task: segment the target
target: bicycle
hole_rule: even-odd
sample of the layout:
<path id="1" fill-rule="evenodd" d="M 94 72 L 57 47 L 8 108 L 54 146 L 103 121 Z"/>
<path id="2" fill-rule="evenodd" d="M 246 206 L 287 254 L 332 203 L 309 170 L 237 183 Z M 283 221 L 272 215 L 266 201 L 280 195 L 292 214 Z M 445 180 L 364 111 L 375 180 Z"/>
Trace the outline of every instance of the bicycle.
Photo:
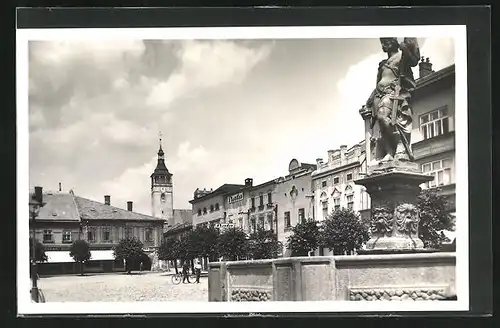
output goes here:
<path id="1" fill-rule="evenodd" d="M 180 284 L 184 277 L 182 273 L 177 273 L 173 275 L 171 279 L 173 284 L 177 285 Z M 194 283 L 196 279 L 196 275 L 191 273 L 187 276 L 189 277 L 188 279 L 190 283 Z"/>

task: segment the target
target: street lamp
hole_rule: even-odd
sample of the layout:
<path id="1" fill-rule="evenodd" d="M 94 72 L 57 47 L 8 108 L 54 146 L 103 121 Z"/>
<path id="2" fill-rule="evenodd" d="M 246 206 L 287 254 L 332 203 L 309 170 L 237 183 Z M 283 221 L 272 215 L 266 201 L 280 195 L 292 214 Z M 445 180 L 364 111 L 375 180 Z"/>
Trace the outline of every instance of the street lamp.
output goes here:
<path id="1" fill-rule="evenodd" d="M 36 239 L 35 220 L 39 213 L 40 209 L 43 205 L 43 198 L 42 187 L 35 187 L 35 194 L 31 195 L 29 203 L 30 215 L 32 222 L 33 231 L 32 246 L 31 273 L 32 282 L 31 295 L 32 300 L 38 303 L 39 301 L 39 294 L 37 284 L 37 275 L 36 252 Z"/>

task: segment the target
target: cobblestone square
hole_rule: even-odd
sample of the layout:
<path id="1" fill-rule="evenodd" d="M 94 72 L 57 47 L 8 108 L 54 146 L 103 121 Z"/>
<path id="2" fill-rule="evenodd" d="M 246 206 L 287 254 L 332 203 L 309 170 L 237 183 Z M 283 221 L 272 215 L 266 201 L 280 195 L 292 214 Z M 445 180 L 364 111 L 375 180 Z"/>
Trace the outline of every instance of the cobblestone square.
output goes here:
<path id="1" fill-rule="evenodd" d="M 130 275 L 123 273 L 89 275 L 83 276 L 74 275 L 66 276 L 62 276 L 42 277 L 39 281 L 39 286 L 42 290 L 45 296 L 47 302 L 104 302 L 163 301 L 208 301 L 208 277 L 200 277 L 200 284 L 183 284 L 173 285 L 171 278 L 171 274 L 165 273 L 148 273 L 138 274 L 134 273 Z"/>

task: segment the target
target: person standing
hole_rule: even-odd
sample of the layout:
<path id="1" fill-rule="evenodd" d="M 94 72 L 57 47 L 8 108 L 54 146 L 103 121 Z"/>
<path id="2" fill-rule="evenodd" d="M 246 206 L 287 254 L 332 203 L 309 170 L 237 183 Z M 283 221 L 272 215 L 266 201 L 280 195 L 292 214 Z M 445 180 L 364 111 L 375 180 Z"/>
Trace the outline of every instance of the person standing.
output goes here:
<path id="1" fill-rule="evenodd" d="M 183 264 L 183 281 L 182 281 L 184 284 L 187 279 L 187 283 L 191 283 L 189 279 L 189 272 L 190 266 L 189 268 L 189 263 L 186 259 Z"/>
<path id="2" fill-rule="evenodd" d="M 199 278 L 200 280 L 201 270 L 201 264 L 198 258 L 196 258 L 194 263 L 196 276 L 196 283 L 200 283 Z"/>

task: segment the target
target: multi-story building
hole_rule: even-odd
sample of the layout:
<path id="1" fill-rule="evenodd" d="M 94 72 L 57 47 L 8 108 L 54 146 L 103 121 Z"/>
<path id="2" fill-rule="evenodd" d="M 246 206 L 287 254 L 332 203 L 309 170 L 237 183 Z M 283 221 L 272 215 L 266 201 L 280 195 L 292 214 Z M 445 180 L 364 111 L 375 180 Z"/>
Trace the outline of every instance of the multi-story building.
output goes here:
<path id="1" fill-rule="evenodd" d="M 317 169 L 312 174 L 312 188 L 314 195 L 316 213 L 315 220 L 322 221 L 335 210 L 343 207 L 352 209 L 357 212 L 369 208 L 370 204 L 369 196 L 364 187 L 355 184 L 354 181 L 362 176 L 366 171 L 366 158 L 365 153 L 364 140 L 348 149 L 346 145 L 342 145 L 339 149 L 328 151 L 328 157 L 326 162 L 319 158 L 317 160 Z"/>
<path id="2" fill-rule="evenodd" d="M 267 230 L 272 230 L 276 231 L 275 224 L 276 220 L 275 205 L 273 202 L 273 195 L 275 191 L 276 182 L 275 180 L 271 180 L 249 188 L 248 193 L 249 198 L 248 209 L 249 213 L 248 232 L 251 233 L 255 232 L 259 228 Z"/>
<path id="3" fill-rule="evenodd" d="M 312 192 L 312 182 L 311 173 L 316 169 L 316 165 L 298 162 L 296 159 L 292 159 L 289 164 L 287 175 L 276 180 L 274 199 L 277 216 L 277 234 L 278 240 L 284 245 L 283 256 L 291 256 L 290 252 L 286 247 L 287 239 L 291 234 L 292 227 L 304 220 L 313 220 L 315 217 L 314 194 Z"/>
<path id="4" fill-rule="evenodd" d="M 110 205 L 110 195 L 105 196 L 105 201 L 102 203 L 74 195 L 73 191 L 66 193 L 60 192 L 45 192 L 43 196 L 44 204 L 34 222 L 31 222 L 30 229 L 34 229 L 36 238 L 44 244 L 49 261 L 40 265 L 40 273 L 66 273 L 77 272 L 78 269 L 69 254 L 71 244 L 76 240 L 85 240 L 89 243 L 92 257 L 85 267 L 86 271 L 102 272 L 120 270 L 124 269 L 123 261 L 115 261 L 112 249 L 123 238 L 136 238 L 143 242 L 145 253 L 151 253 L 161 243 L 164 220 L 135 212 L 132 208 L 132 202 L 127 202 L 127 210 Z M 145 263 L 146 270 L 149 263 Z"/>
<path id="5" fill-rule="evenodd" d="M 235 186 L 235 187 L 223 195 L 223 201 L 225 212 L 225 220 L 222 222 L 243 229 L 245 232 L 250 233 L 251 226 L 250 221 L 250 191 L 253 186 L 253 178 L 246 178 L 244 185 Z"/>
<path id="6" fill-rule="evenodd" d="M 412 97 L 412 107 L 414 112 L 411 139 L 415 159 L 420 165 L 422 172 L 433 176 L 434 180 L 420 186 L 425 189 L 439 187 L 442 194 L 446 196 L 452 207 L 452 212 L 455 211 L 455 132 L 455 65 L 451 65 L 436 72 L 432 71 L 432 65 L 429 60 L 423 60 L 419 65 L 420 76 L 417 81 L 417 86 Z"/>

